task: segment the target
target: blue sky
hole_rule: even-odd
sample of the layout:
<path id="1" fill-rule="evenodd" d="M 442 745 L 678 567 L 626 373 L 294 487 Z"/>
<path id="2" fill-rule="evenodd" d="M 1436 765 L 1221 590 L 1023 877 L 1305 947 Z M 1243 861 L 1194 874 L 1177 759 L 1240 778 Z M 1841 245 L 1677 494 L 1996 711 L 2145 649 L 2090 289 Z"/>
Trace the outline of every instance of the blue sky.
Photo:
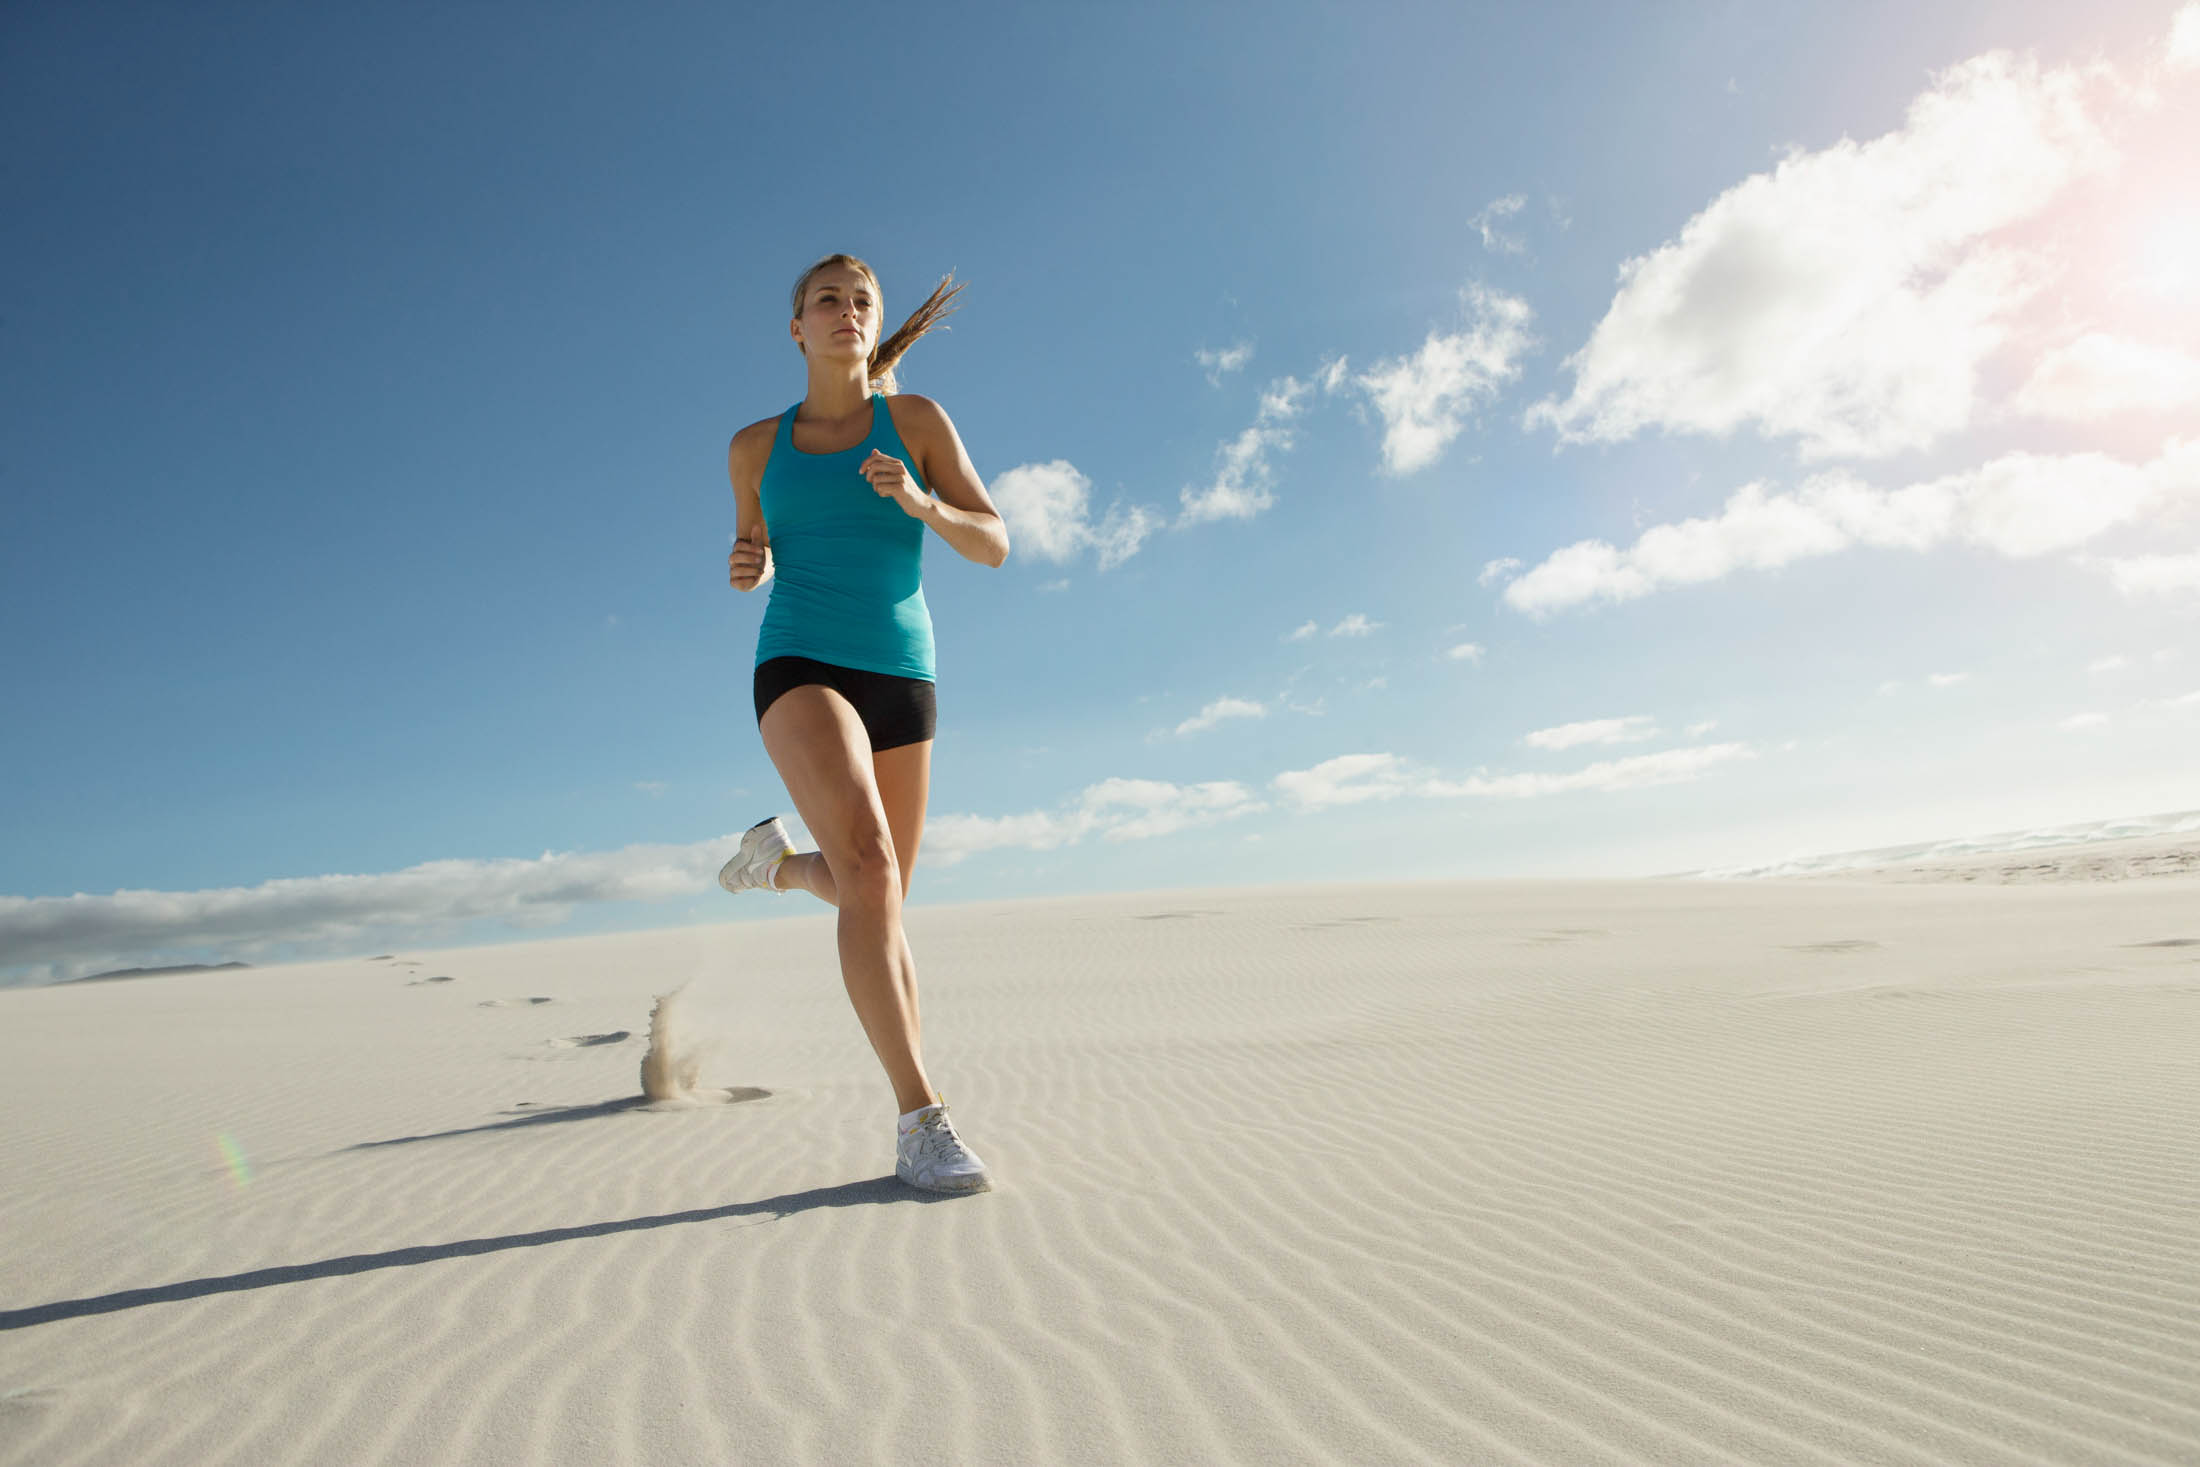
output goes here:
<path id="1" fill-rule="evenodd" d="M 315 954 L 751 916 L 708 882 L 729 835 L 786 803 L 754 734 L 747 680 L 762 601 L 726 589 L 725 439 L 802 393 L 785 292 L 816 255 L 848 249 L 878 268 L 893 321 L 950 269 L 969 284 L 961 313 L 906 360 L 903 386 L 943 402 L 1009 517 L 1016 553 L 997 573 L 927 550 L 943 707 L 920 901 L 1305 879 L 1641 874 L 2200 805 L 2200 181 L 2200 5 L 870 7 L 752 16 L 723 6 L 10 7 L 0 21 L 4 306 L 0 306 L 0 592 L 8 713 L 0 722 L 0 976 L 40 979 L 130 962 Z"/>

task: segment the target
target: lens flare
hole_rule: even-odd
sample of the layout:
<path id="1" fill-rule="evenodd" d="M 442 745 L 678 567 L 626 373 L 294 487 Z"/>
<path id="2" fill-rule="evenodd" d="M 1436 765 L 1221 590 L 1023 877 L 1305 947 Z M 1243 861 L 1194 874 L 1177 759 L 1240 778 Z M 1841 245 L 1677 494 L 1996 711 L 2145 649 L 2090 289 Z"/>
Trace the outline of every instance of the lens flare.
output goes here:
<path id="1" fill-rule="evenodd" d="M 241 1190 L 252 1182 L 253 1176 L 250 1164 L 242 1146 L 230 1133 L 217 1133 L 216 1143 L 237 1188 Z"/>

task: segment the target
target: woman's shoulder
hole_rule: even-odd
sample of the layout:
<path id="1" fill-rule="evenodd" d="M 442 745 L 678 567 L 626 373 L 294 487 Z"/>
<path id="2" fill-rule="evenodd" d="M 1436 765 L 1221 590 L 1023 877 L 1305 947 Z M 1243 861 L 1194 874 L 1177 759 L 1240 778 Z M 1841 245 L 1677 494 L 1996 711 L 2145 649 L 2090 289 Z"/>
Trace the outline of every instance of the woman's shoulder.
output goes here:
<path id="1" fill-rule="evenodd" d="M 728 466 L 737 483 L 747 482 L 752 485 L 759 481 L 775 445 L 779 419 L 767 418 L 742 428 L 734 436 L 729 446 Z"/>
<path id="2" fill-rule="evenodd" d="M 767 457 L 775 442 L 780 419 L 773 416 L 750 424 L 737 431 L 731 442 L 730 453 L 734 458 L 749 456 Z"/>
<path id="3" fill-rule="evenodd" d="M 906 437 L 913 431 L 926 436 L 941 431 L 953 431 L 945 410 L 934 400 L 918 394 L 900 393 L 886 395 L 885 400 L 897 432 Z"/>
<path id="4" fill-rule="evenodd" d="M 760 441 L 767 448 L 775 438 L 780 422 L 780 417 L 775 415 L 750 424 L 737 431 L 732 441 L 735 448 Z"/>

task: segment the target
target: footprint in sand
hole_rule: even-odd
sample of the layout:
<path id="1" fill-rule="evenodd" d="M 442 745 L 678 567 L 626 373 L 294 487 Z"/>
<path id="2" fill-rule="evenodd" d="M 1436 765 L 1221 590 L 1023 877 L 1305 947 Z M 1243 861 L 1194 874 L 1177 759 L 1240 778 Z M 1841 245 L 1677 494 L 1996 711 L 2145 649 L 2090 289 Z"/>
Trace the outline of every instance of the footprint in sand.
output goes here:
<path id="1" fill-rule="evenodd" d="M 1847 939 L 1797 945 L 1788 945 L 1788 950 L 1803 952 L 1835 955 L 1856 953 L 1882 949 L 1882 943 L 1866 940 Z"/>
<path id="2" fill-rule="evenodd" d="M 1593 928 L 1555 928 L 1524 936 L 1515 940 L 1528 945 L 1547 946 L 1570 943 L 1609 936 L 1608 930 Z"/>
<path id="3" fill-rule="evenodd" d="M 0 1422 L 6 1422 L 10 1418 L 23 1418 L 41 1415 L 59 1405 L 62 1394 L 58 1388 L 33 1387 L 0 1391 Z"/>
<path id="4" fill-rule="evenodd" d="M 481 1001 L 477 1006 L 497 1008 L 537 1006 L 553 1002 L 553 998 L 542 996 L 511 998 Z"/>
<path id="5" fill-rule="evenodd" d="M 1134 920 L 1151 921 L 1188 919 L 1223 915 L 1219 911 L 1200 909 L 1193 910 L 1174 910 L 1143 914 L 1134 914 Z"/>
<path id="6" fill-rule="evenodd" d="M 410 980 L 406 986 L 420 986 L 426 984 L 441 984 L 455 981 L 451 975 L 438 975 Z"/>
<path id="7" fill-rule="evenodd" d="M 2200 946 L 2200 938 L 2172 938 L 2126 945 L 2135 948 L 2175 948 Z"/>
<path id="8" fill-rule="evenodd" d="M 567 1049 L 615 1044 L 623 1042 L 632 1037 L 631 1031 L 620 1031 L 548 1039 L 545 1043 L 548 1048 Z"/>

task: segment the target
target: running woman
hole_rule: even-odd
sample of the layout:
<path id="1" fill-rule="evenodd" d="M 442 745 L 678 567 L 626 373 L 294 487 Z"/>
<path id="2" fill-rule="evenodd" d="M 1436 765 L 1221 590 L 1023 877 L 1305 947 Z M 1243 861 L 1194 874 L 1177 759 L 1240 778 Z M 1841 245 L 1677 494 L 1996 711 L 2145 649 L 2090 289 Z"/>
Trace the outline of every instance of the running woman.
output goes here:
<path id="1" fill-rule="evenodd" d="M 901 328 L 881 342 L 882 298 L 875 273 L 859 259 L 837 253 L 814 264 L 795 285 L 790 331 L 807 367 L 807 395 L 793 409 L 740 430 L 729 449 L 729 472 L 737 504 L 737 539 L 729 560 L 731 586 L 745 592 L 773 581 L 757 644 L 753 700 L 765 748 L 819 851 L 798 854 L 777 816 L 751 827 L 718 878 L 728 892 L 805 890 L 838 908 L 838 951 L 847 994 L 897 1097 L 897 1176 L 916 1187 L 945 1193 L 986 1190 L 988 1170 L 958 1135 L 922 1061 L 916 970 L 901 920 L 923 832 L 935 722 L 934 644 L 919 574 L 927 527 L 965 559 L 998 568 L 1009 552 L 1007 532 L 945 411 L 926 397 L 897 393 L 892 368 L 908 347 L 938 323 L 961 288 L 944 280 Z"/>

